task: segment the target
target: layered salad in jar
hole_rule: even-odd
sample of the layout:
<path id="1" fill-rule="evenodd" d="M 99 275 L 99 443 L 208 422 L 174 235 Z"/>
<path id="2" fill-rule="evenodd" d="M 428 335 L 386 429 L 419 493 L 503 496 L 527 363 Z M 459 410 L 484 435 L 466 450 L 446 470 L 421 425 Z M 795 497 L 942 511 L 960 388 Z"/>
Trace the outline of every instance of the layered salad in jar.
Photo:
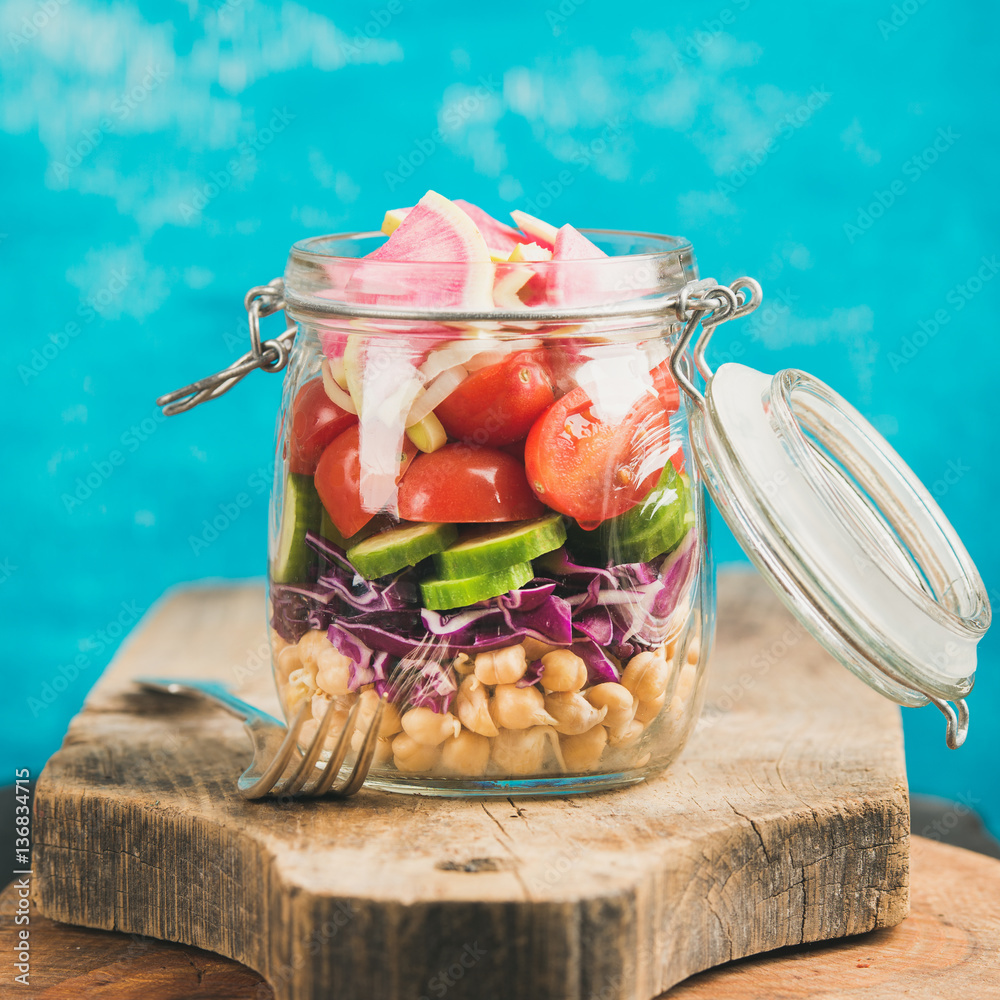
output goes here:
<path id="1" fill-rule="evenodd" d="M 581 232 L 514 211 L 514 229 L 473 205 L 429 192 L 414 207 L 388 211 L 382 228 L 388 237 L 374 252 L 331 270 L 329 298 L 357 303 L 364 318 L 301 325 L 297 347 L 301 377 L 292 378 L 281 434 L 278 501 L 274 511 L 269 580 L 271 635 L 279 694 L 288 719 L 308 712 L 300 740 L 307 745 L 332 706 L 334 724 L 326 743 L 332 749 L 357 702 L 352 742 L 356 751 L 381 698 L 385 699 L 371 781 L 426 790 L 554 781 L 569 790 L 601 776 L 620 783 L 666 765 L 682 744 L 693 717 L 705 614 L 699 612 L 704 559 L 703 511 L 686 467 L 686 420 L 670 365 L 667 327 L 623 335 L 622 326 L 550 319 L 595 294 L 605 253 Z M 503 315 L 495 322 L 378 320 L 386 280 L 406 282 L 406 264 L 422 265 L 413 301 L 459 305 L 472 313 Z M 438 289 L 426 265 L 469 263 L 470 280 L 456 291 L 446 267 Z M 600 299 L 635 297 L 635 288 L 599 288 Z"/>

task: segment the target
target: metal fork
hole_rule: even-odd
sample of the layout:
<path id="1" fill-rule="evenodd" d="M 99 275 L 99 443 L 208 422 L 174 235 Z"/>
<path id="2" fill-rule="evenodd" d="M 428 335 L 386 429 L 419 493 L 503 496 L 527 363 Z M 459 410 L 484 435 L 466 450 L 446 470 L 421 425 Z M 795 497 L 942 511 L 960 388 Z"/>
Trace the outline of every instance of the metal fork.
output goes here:
<path id="1" fill-rule="evenodd" d="M 356 793 L 366 780 L 373 759 L 386 695 L 379 700 L 353 766 L 346 778 L 340 779 L 339 772 L 347 754 L 357 718 L 360 701 L 354 701 L 343 729 L 319 777 L 311 781 L 335 716 L 335 702 L 331 701 L 305 754 L 298 749 L 298 737 L 304 723 L 311 715 L 311 701 L 306 699 L 288 728 L 274 717 L 235 697 L 222 683 L 160 678 L 137 678 L 136 683 L 145 690 L 173 695 L 201 697 L 218 705 L 242 720 L 253 745 L 254 755 L 250 765 L 238 778 L 237 787 L 242 797 L 253 800 L 268 797 L 314 797 L 325 796 L 345 798 Z M 294 770 L 286 776 L 289 763 L 297 759 Z"/>

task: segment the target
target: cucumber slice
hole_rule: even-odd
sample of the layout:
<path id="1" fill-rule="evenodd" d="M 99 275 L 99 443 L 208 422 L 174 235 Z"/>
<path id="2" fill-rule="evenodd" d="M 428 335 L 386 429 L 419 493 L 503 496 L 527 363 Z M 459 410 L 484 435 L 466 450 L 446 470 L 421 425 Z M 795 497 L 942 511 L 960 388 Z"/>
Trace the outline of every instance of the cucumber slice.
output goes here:
<path id="1" fill-rule="evenodd" d="M 358 572 L 367 579 L 371 580 L 388 575 L 409 566 L 414 566 L 422 560 L 446 548 L 457 539 L 457 528 L 452 524 L 428 523 L 402 525 L 370 536 L 347 550 L 347 558 Z"/>
<path id="2" fill-rule="evenodd" d="M 523 586 L 533 578 L 534 574 L 531 564 L 526 562 L 506 567 L 496 572 L 460 579 L 426 579 L 420 584 L 424 607 L 433 610 L 446 610 L 460 607 L 503 594 Z"/>
<path id="3" fill-rule="evenodd" d="M 354 534 L 345 538 L 335 526 L 324 507 L 322 511 L 319 533 L 326 539 L 346 550 L 379 531 L 391 527 L 392 523 L 388 517 L 377 515 Z"/>
<path id="4" fill-rule="evenodd" d="M 672 463 L 668 462 L 656 486 L 641 503 L 617 517 L 610 518 L 593 531 L 583 531 L 574 522 L 568 533 L 570 550 L 596 564 L 638 562 L 646 562 L 673 550 L 685 536 L 694 523 L 690 481 L 686 475 L 677 473 Z"/>
<path id="5" fill-rule="evenodd" d="M 556 513 L 538 519 L 508 524 L 484 532 L 478 531 L 465 535 L 454 545 L 435 555 L 434 561 L 441 578 L 460 579 L 492 573 L 517 563 L 524 563 L 562 546 L 566 539 L 566 529 L 562 517 Z"/>
<path id="6" fill-rule="evenodd" d="M 308 582 L 316 563 L 317 554 L 305 541 L 306 531 L 319 531 L 323 510 L 311 475 L 289 473 L 285 483 L 282 506 L 282 512 L 276 552 L 272 561 L 271 572 L 272 580 L 279 583 Z"/>

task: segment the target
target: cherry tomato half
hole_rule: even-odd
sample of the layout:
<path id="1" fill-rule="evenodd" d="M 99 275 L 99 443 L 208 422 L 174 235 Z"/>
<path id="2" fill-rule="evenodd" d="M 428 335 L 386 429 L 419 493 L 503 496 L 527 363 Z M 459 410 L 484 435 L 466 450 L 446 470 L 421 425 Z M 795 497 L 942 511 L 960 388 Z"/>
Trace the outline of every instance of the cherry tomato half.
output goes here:
<path id="1" fill-rule="evenodd" d="M 508 444 L 524 438 L 537 417 L 554 399 L 552 385 L 538 352 L 523 351 L 469 375 L 454 392 L 434 410 L 449 436 L 469 444 L 498 446 Z"/>
<path id="2" fill-rule="evenodd" d="M 537 497 L 553 509 L 576 519 L 584 529 L 591 530 L 605 519 L 622 514 L 645 497 L 653 487 L 668 459 L 669 416 L 658 397 L 646 393 L 632 408 L 620 423 L 614 424 L 603 421 L 592 412 L 593 404 L 584 389 L 578 387 L 555 402 L 533 426 L 526 443 L 525 462 L 529 482 Z"/>
<path id="3" fill-rule="evenodd" d="M 398 503 L 400 517 L 406 520 L 421 521 L 484 523 L 530 519 L 544 515 L 545 509 L 532 492 L 527 480 L 524 467 L 517 459 L 497 449 L 455 443 L 446 445 L 434 452 L 418 455 L 399 484 Z"/>
<path id="4" fill-rule="evenodd" d="M 670 360 L 663 362 L 651 371 L 654 386 L 667 413 L 671 414 L 677 411 L 679 407 L 679 387 L 670 369 Z"/>
<path id="5" fill-rule="evenodd" d="M 333 402 L 326 393 L 321 379 L 314 379 L 302 386 L 296 396 L 291 409 L 288 457 L 291 473 L 313 474 L 324 450 L 331 442 L 353 424 L 357 424 L 357 416 L 349 413 Z"/>
<path id="6" fill-rule="evenodd" d="M 345 538 L 354 535 L 376 515 L 362 508 L 360 490 L 359 427 L 355 424 L 329 444 L 323 452 L 316 469 L 314 480 L 318 494 L 332 522 Z M 408 438 L 404 438 L 396 483 L 413 460 L 417 450 Z"/>

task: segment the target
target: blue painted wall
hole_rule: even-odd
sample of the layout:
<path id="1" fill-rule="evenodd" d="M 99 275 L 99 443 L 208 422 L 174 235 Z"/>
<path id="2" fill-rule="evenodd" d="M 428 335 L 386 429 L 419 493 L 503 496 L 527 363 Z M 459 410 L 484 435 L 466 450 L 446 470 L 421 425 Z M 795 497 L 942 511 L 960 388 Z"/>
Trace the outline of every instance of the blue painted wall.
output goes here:
<path id="1" fill-rule="evenodd" d="M 728 280 L 746 272 L 762 279 L 770 303 L 747 329 L 723 328 L 716 356 L 747 343 L 744 360 L 761 368 L 802 367 L 825 378 L 858 403 L 934 490 L 993 588 L 1000 588 L 1000 541 L 991 521 L 1000 480 L 995 462 L 998 274 L 996 5 L 922 0 L 796 5 L 770 0 L 733 0 L 729 5 L 583 2 L 496 6 L 380 0 L 332 5 L 231 0 L 208 3 L 5 0 L 0 6 L 0 258 L 7 306 L 2 392 L 6 483 L 0 499 L 0 629 L 8 682 L 0 712 L 2 768 L 42 764 L 130 623 L 170 584 L 197 578 L 254 576 L 262 570 L 268 464 L 279 384 L 260 375 L 222 401 L 166 423 L 157 418 L 153 397 L 230 361 L 245 348 L 240 302 L 244 289 L 280 273 L 289 243 L 307 234 L 377 226 L 384 208 L 413 202 L 429 186 L 495 210 L 528 205 L 555 221 L 680 233 L 695 241 L 703 272 Z M 979 809 L 1000 833 L 998 639 L 985 640 L 967 747 L 948 753 L 933 709 L 905 713 L 912 788 L 957 798 Z M 253 500 L 205 547 L 191 543 L 243 491 Z M 721 561 L 741 555 L 721 529 L 717 534 Z"/>

